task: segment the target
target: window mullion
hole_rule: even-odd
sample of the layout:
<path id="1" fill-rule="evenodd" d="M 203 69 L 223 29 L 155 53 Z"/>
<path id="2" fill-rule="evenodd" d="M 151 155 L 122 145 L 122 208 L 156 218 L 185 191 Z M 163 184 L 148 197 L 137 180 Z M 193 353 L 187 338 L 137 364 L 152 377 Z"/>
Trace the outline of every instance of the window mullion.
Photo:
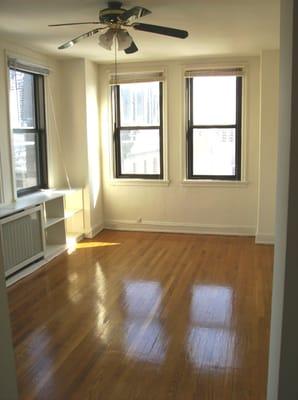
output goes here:
<path id="1" fill-rule="evenodd" d="M 236 129 L 237 127 L 237 122 L 236 124 L 226 125 L 192 125 L 192 128 L 195 129 L 228 129 Z"/>
<path id="2" fill-rule="evenodd" d="M 240 181 L 241 177 L 241 170 L 242 166 L 241 163 L 242 131 L 242 79 L 241 77 L 237 77 L 236 84 L 236 156 L 235 154 L 236 160 L 236 168 L 235 173 L 236 176 Z"/>
<path id="3" fill-rule="evenodd" d="M 121 126 L 118 128 L 123 131 L 124 130 L 147 130 L 160 129 L 161 126 L 159 125 L 157 126 L 123 126 L 125 127 Z"/>
<path id="4" fill-rule="evenodd" d="M 114 88 L 114 102 L 115 112 L 114 119 L 115 117 L 114 126 L 114 136 L 116 152 L 116 177 L 120 177 L 122 172 L 121 169 L 121 150 L 120 135 L 121 125 L 120 127 L 121 122 L 120 107 L 120 87 L 121 86 L 117 85 Z"/>
<path id="5" fill-rule="evenodd" d="M 193 78 L 188 78 L 187 81 L 187 100 L 188 98 L 187 105 L 188 105 L 187 112 L 188 121 L 187 122 L 187 166 L 188 176 L 190 179 L 193 175 Z"/>
<path id="6" fill-rule="evenodd" d="M 159 142 L 160 148 L 159 147 L 160 152 L 160 178 L 162 179 L 164 175 L 164 169 L 163 150 L 163 84 L 161 81 L 159 84 L 159 105 L 160 119 L 159 124 L 160 122 L 159 131 L 159 138 L 160 144 Z"/>

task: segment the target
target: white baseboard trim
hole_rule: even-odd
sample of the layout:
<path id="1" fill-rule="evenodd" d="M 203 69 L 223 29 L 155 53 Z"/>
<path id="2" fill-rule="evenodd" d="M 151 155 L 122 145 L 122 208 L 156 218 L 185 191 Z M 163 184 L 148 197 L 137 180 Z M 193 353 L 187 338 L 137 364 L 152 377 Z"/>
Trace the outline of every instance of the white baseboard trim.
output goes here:
<path id="1" fill-rule="evenodd" d="M 231 226 L 209 225 L 202 225 L 191 223 L 183 223 L 159 221 L 144 221 L 141 223 L 137 223 L 131 220 L 107 220 L 104 224 L 104 228 L 109 229 L 116 230 L 139 231 L 159 232 L 180 233 L 210 234 L 219 235 L 253 236 L 255 236 L 255 227 L 251 226 Z"/>
<path id="2" fill-rule="evenodd" d="M 99 224 L 97 225 L 93 227 L 92 227 L 91 231 L 85 233 L 85 237 L 89 239 L 92 239 L 104 229 L 104 225 L 103 224 Z"/>
<path id="3" fill-rule="evenodd" d="M 274 235 L 270 234 L 266 234 L 258 233 L 257 232 L 255 240 L 256 244 L 270 244 L 274 245 L 275 243 L 275 239 Z"/>

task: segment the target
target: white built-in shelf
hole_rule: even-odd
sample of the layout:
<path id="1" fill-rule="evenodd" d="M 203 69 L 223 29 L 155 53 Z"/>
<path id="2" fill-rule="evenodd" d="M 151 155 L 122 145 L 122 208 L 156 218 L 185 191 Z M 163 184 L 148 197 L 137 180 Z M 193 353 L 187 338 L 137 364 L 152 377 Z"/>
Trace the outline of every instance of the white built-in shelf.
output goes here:
<path id="1" fill-rule="evenodd" d="M 50 189 L 42 191 L 36 193 L 24 196 L 19 198 L 14 202 L 7 204 L 0 205 L 0 218 L 2 218 L 33 207 L 40 204 L 53 200 L 62 196 L 62 193 Z"/>
<path id="2" fill-rule="evenodd" d="M 45 222 L 45 228 L 48 228 L 64 220 L 64 217 L 57 217 L 55 218 L 48 218 Z"/>
<path id="3" fill-rule="evenodd" d="M 29 264 L 23 268 L 23 266 L 17 266 L 19 267 L 14 274 L 7 277 L 7 286 L 12 284 L 40 268 L 40 267 L 67 250 L 75 248 L 77 242 L 81 240 L 84 236 L 84 214 L 83 189 L 74 189 L 72 190 L 48 190 L 44 191 L 18 199 L 16 202 L 0 206 L 0 219 L 5 218 L 36 206 L 40 206 L 41 220 L 41 239 L 45 245 L 42 259 L 31 264 L 31 259 L 25 260 Z M 0 240 L 0 251 L 2 245 Z"/>
<path id="4" fill-rule="evenodd" d="M 82 209 L 69 209 L 65 210 L 65 219 L 71 218 L 72 217 L 78 213 L 82 211 Z"/>
<path id="5" fill-rule="evenodd" d="M 58 244 L 56 245 L 48 245 L 46 246 L 45 255 L 45 259 L 48 261 L 52 259 L 62 253 L 67 249 L 67 245 L 63 244 Z"/>
<path id="6" fill-rule="evenodd" d="M 6 286 L 8 287 L 10 286 L 29 275 L 41 268 L 45 263 L 44 258 L 43 260 L 36 262 L 21 270 L 11 276 L 7 278 L 6 279 Z"/>
<path id="7" fill-rule="evenodd" d="M 67 243 L 73 244 L 72 243 L 80 241 L 84 236 L 85 235 L 81 232 L 67 232 L 66 239 L 67 239 Z"/>

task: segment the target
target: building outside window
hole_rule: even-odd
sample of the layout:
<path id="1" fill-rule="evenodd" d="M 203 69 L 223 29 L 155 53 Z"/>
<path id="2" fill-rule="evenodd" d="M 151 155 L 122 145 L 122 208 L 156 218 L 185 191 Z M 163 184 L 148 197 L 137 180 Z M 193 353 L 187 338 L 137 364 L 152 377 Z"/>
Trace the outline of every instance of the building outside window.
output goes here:
<path id="1" fill-rule="evenodd" d="M 10 85 L 10 109 L 12 136 L 12 142 L 14 162 L 14 170 L 17 194 L 19 196 L 36 191 L 47 186 L 47 166 L 46 143 L 45 109 L 44 98 L 44 76 L 37 74 L 11 68 L 9 69 Z"/>
<path id="2" fill-rule="evenodd" d="M 162 108 L 163 84 L 160 82 L 148 82 L 126 83 L 112 86 L 112 93 L 113 124 L 116 168 L 116 178 L 163 179 L 163 117 Z"/>
<path id="3" fill-rule="evenodd" d="M 241 180 L 241 147 L 242 125 L 242 77 L 233 70 L 231 73 L 218 71 L 210 74 L 203 72 L 194 73 L 186 79 L 187 95 L 187 178 L 192 179 L 223 180 Z"/>

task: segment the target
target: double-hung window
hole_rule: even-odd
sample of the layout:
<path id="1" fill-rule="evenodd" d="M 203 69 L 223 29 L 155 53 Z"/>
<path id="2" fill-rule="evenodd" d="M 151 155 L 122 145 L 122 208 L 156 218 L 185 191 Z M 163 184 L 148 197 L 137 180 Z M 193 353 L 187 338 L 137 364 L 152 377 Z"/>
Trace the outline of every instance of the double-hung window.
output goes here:
<path id="1" fill-rule="evenodd" d="M 10 109 L 12 136 L 12 147 L 14 162 L 14 171 L 17 195 L 19 196 L 39 190 L 47 187 L 47 164 L 46 137 L 44 79 L 43 75 L 37 73 L 33 73 L 12 67 L 9 68 L 10 91 Z"/>
<path id="2" fill-rule="evenodd" d="M 242 74 L 241 70 L 225 70 L 223 71 L 204 71 L 190 72 L 186 78 L 187 96 L 186 106 L 187 110 L 187 179 L 218 180 L 233 180 L 237 181 L 241 180 L 241 147 L 242 125 Z"/>
<path id="3" fill-rule="evenodd" d="M 112 86 L 112 105 L 115 158 L 115 172 L 116 178 L 163 179 L 163 83 L 159 81 L 137 82 L 121 83 Z"/>

